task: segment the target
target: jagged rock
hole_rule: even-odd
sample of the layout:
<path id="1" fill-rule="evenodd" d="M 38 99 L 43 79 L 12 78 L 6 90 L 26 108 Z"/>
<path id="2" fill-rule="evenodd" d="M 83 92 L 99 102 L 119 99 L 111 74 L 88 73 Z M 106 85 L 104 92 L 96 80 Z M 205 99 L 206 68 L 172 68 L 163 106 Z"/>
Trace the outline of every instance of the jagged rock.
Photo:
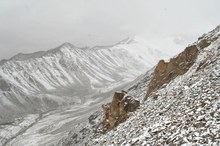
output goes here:
<path id="1" fill-rule="evenodd" d="M 173 79 L 180 75 L 182 75 L 188 71 L 188 70 L 193 64 L 196 58 L 198 53 L 198 49 L 196 45 L 194 45 L 187 47 L 185 50 L 176 57 L 171 59 L 170 62 L 165 62 L 164 60 L 160 60 L 156 67 L 156 68 L 154 71 L 153 76 L 148 86 L 148 90 L 145 99 L 153 92 L 158 89 L 163 85 L 166 83 L 168 83 Z"/>
<path id="2" fill-rule="evenodd" d="M 140 104 L 140 103 L 137 99 L 133 99 L 135 98 L 131 96 L 126 96 L 125 99 L 124 97 L 120 103 L 120 108 L 123 108 L 120 110 L 125 110 L 127 112 L 134 112 Z"/>
<path id="3" fill-rule="evenodd" d="M 200 40 L 199 41 L 197 45 L 200 49 L 202 49 L 209 46 L 211 43 L 206 39 L 204 38 Z"/>
<path id="4" fill-rule="evenodd" d="M 116 126 L 120 123 L 124 122 L 126 120 L 128 112 L 132 112 L 135 111 L 140 104 L 140 103 L 138 100 L 131 96 L 127 96 L 125 91 L 116 91 L 114 95 L 111 103 L 102 105 L 102 106 L 104 113 L 104 118 L 102 126 L 103 126 L 102 128 L 104 132 L 110 130 Z"/>
<path id="5" fill-rule="evenodd" d="M 111 115 L 115 117 L 118 117 L 120 113 L 119 112 L 119 106 L 121 105 L 119 105 L 126 93 L 124 92 L 115 92 L 114 97 L 113 95 L 113 99 L 111 103 L 110 110 Z"/>

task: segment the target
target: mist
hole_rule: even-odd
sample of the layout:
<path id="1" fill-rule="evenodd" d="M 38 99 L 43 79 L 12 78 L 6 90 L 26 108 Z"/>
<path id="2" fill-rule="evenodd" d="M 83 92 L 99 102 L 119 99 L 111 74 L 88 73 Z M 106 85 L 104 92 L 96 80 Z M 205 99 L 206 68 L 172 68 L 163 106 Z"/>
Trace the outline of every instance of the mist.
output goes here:
<path id="1" fill-rule="evenodd" d="M 47 50 L 58 46 L 65 42 L 69 42 L 80 47 L 100 45 L 108 45 L 113 44 L 127 37 L 134 37 L 148 45 L 169 53 L 176 53 L 184 46 L 195 41 L 203 33 L 215 28 L 220 22 L 219 10 L 220 0 L 169 0 L 165 1 L 161 0 L 79 0 L 19 0 L 0 0 L 0 59 L 6 59 L 20 52 L 25 53 L 35 52 L 41 50 Z"/>

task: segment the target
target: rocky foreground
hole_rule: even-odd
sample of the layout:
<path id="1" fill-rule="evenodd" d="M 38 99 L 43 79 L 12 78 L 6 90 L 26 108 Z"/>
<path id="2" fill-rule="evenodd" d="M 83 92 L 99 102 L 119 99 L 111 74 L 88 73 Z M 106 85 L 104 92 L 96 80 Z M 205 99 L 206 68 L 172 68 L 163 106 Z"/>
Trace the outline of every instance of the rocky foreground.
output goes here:
<path id="1" fill-rule="evenodd" d="M 126 115 L 126 121 L 110 128 L 111 130 L 104 133 L 98 131 L 98 130 L 105 119 L 106 115 L 100 110 L 90 116 L 89 121 L 73 127 L 68 137 L 60 141 L 58 145 L 87 145 L 91 146 L 95 145 L 99 146 L 108 145 L 176 145 L 220 145 L 220 25 L 217 28 L 199 38 L 198 41 L 186 48 L 184 52 L 173 58 L 169 62 L 161 61 L 159 62 L 155 69 L 148 71 L 143 79 L 138 83 L 129 89 L 126 96 L 133 96 L 141 100 L 140 105 L 136 111 L 130 112 Z"/>

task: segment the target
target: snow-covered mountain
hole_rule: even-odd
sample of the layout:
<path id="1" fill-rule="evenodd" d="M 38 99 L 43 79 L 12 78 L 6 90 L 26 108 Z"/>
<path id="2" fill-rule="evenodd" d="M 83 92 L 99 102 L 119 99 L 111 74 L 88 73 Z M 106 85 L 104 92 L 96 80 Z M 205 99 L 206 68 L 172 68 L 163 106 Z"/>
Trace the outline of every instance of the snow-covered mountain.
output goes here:
<path id="1" fill-rule="evenodd" d="M 220 145 L 220 25 L 217 28 L 199 38 L 198 41 L 187 47 L 185 51 L 171 59 L 170 62 L 166 62 L 160 61 L 156 67 L 148 71 L 140 80 L 137 84 L 129 88 L 127 95 L 135 97 L 142 101 L 138 110 L 129 114 L 129 118 L 125 122 L 120 124 L 112 130 L 104 134 L 102 133 L 98 133 L 97 129 L 102 121 L 103 117 L 103 113 L 99 110 L 90 116 L 88 122 L 82 123 L 73 128 L 68 137 L 60 141 L 58 145 L 86 145 L 90 146 L 95 145 L 99 146 L 108 145 L 164 145 Z M 167 74 L 161 81 L 164 84 L 160 86 L 151 86 L 151 84 L 160 82 L 155 77 L 162 77 Z M 155 89 L 149 91 L 149 86 Z M 175 69 L 170 72 L 169 73 L 170 69 Z"/>
<path id="2" fill-rule="evenodd" d="M 133 80 L 155 64 L 159 59 L 164 57 L 164 54 L 156 50 L 148 48 L 129 38 L 111 46 L 98 46 L 91 48 L 79 48 L 69 43 L 65 43 L 58 47 L 47 51 L 42 51 L 30 54 L 23 54 L 21 53 L 8 60 L 4 60 L 0 62 L 0 122 L 1 123 L 11 120 L 14 117 L 22 115 L 26 113 L 35 113 L 41 111 L 46 111 L 50 109 L 55 108 L 61 105 L 70 104 L 78 104 L 86 102 L 88 98 L 101 93 L 107 92 L 117 87 L 123 85 Z"/>

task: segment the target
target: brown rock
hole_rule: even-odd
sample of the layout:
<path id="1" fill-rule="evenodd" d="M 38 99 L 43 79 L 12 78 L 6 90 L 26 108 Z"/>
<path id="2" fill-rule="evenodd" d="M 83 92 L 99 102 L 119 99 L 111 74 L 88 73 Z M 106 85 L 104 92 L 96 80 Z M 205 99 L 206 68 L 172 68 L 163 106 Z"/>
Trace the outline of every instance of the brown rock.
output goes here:
<path id="1" fill-rule="evenodd" d="M 201 39 L 197 45 L 200 49 L 203 49 L 207 47 L 211 44 L 208 40 L 204 38 L 205 39 Z"/>
<path id="2" fill-rule="evenodd" d="M 176 57 L 171 59 L 170 62 L 165 62 L 164 60 L 160 60 L 154 71 L 153 76 L 148 86 L 148 90 L 145 99 L 153 92 L 160 88 L 163 85 L 167 83 L 168 83 L 175 78 L 180 75 L 182 75 L 187 72 L 189 68 L 193 65 L 194 62 L 197 57 L 198 51 L 198 49 L 196 45 L 194 45 L 187 47 L 185 50 Z"/>
<path id="3" fill-rule="evenodd" d="M 123 99 L 120 103 L 120 107 L 122 108 L 127 112 L 134 112 L 140 104 L 141 103 L 137 100 L 133 98 L 135 97 L 129 96 L 127 96 L 124 98 Z"/>
<path id="4" fill-rule="evenodd" d="M 110 110 L 111 114 L 115 117 L 119 116 L 119 105 L 121 101 L 125 95 L 125 94 L 126 93 L 122 92 L 117 91 L 117 93 L 116 91 L 113 97 L 113 101 L 112 99 Z"/>
<path id="5" fill-rule="evenodd" d="M 126 96 L 126 92 L 125 91 L 121 91 L 119 92 L 115 92 L 111 103 L 103 105 L 102 106 L 104 113 L 103 123 L 102 126 L 103 132 L 110 130 L 119 124 L 125 121 L 127 117 L 128 113 L 128 112 L 132 112 L 135 111 L 140 104 L 140 102 L 133 97 L 129 96 Z"/>

